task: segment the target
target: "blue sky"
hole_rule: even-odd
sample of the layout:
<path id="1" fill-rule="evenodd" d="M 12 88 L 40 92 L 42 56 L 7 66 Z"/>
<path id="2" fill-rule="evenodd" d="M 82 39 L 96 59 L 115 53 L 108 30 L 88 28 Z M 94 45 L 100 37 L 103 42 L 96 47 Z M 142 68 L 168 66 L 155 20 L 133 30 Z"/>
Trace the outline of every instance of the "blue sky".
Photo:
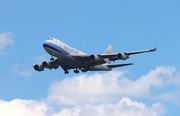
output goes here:
<path id="1" fill-rule="evenodd" d="M 109 0 L 73 1 L 40 1 L 0 0 L 0 58 L 1 62 L 0 69 L 0 115 L 36 115 L 45 116 L 50 115 L 57 116 L 68 115 L 73 116 L 106 115 L 135 115 L 140 116 L 144 115 L 157 116 L 161 116 L 178 115 L 180 106 L 180 68 L 179 63 L 180 23 L 180 2 L 177 0 L 153 0 L 149 1 L 137 0 L 133 0 L 125 1 L 121 0 L 107 1 Z M 131 56 L 127 61 L 118 61 L 114 63 L 127 63 L 131 62 L 135 65 L 115 69 L 114 71 L 108 72 L 91 72 L 75 74 L 71 71 L 69 75 L 65 75 L 61 69 L 51 71 L 47 70 L 43 72 L 37 72 L 32 69 L 32 65 L 36 63 L 41 63 L 45 60 L 49 60 L 50 56 L 43 50 L 42 43 L 49 37 L 54 37 L 66 43 L 71 46 L 89 54 L 96 53 L 103 53 L 109 44 L 114 46 L 113 52 L 126 52 L 153 48 L 158 47 L 157 52 Z"/>

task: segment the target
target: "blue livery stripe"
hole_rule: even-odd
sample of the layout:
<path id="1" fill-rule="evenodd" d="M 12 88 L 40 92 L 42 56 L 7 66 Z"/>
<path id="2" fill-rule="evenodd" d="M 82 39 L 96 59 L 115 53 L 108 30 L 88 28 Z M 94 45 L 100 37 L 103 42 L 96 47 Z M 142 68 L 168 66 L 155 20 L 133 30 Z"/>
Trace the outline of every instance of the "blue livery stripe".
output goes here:
<path id="1" fill-rule="evenodd" d="M 43 47 L 46 47 L 58 52 L 62 54 L 68 55 L 69 53 L 60 47 L 59 47 L 56 45 L 48 42 L 44 42 L 46 43 L 43 43 Z"/>

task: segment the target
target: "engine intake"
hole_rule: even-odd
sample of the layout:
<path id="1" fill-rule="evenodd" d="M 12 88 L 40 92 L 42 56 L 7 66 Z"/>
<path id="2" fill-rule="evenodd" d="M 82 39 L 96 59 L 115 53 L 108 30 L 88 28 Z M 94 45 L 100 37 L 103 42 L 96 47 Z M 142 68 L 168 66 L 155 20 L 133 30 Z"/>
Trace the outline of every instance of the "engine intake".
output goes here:
<path id="1" fill-rule="evenodd" d="M 43 71 L 44 69 L 44 67 L 42 65 L 36 64 L 32 67 L 37 71 Z"/>
<path id="2" fill-rule="evenodd" d="M 93 61 L 99 61 L 100 59 L 101 58 L 97 55 L 90 55 L 90 60 Z"/>
<path id="3" fill-rule="evenodd" d="M 127 55 L 124 53 L 118 53 L 118 55 L 117 55 L 119 59 L 123 60 L 127 60 L 125 59 L 129 58 L 128 55 Z"/>
<path id="4" fill-rule="evenodd" d="M 46 61 L 45 61 L 41 64 L 46 68 L 51 68 L 51 63 Z"/>

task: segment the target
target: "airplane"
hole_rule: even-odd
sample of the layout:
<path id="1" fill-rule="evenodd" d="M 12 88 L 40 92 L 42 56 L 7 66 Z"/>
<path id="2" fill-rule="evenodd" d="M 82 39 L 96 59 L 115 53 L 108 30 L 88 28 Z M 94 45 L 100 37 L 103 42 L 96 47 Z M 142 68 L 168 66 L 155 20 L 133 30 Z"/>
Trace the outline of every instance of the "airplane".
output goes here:
<path id="1" fill-rule="evenodd" d="M 114 68 L 126 66 L 131 65 L 133 65 L 133 63 L 117 64 L 111 64 L 111 61 L 121 60 L 125 60 L 129 58 L 130 55 L 139 54 L 141 53 L 152 52 L 156 51 L 157 48 L 152 49 L 148 50 L 135 51 L 131 52 L 116 53 L 112 53 L 112 45 L 109 45 L 108 47 L 103 54 L 87 54 L 74 48 L 69 46 L 61 41 L 57 39 L 50 37 L 43 43 L 43 48 L 44 46 L 45 51 L 51 55 L 50 61 L 45 61 L 41 63 L 43 64 L 37 64 L 33 65 L 33 68 L 37 71 L 44 71 L 45 68 L 50 69 L 56 69 L 60 67 L 63 69 L 65 74 L 69 74 L 69 72 L 72 68 L 74 71 L 74 73 L 79 73 L 81 70 L 84 74 L 84 72 L 91 71 L 110 71 Z"/>

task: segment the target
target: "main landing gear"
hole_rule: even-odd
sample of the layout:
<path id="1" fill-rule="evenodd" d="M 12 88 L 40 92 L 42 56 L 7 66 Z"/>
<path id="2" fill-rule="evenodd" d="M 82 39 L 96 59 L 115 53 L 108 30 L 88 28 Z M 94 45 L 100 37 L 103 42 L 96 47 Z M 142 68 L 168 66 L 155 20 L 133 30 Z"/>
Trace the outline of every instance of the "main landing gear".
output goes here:
<path id="1" fill-rule="evenodd" d="M 63 73 L 68 74 L 69 74 L 69 71 L 66 71 Z"/>
<path id="2" fill-rule="evenodd" d="M 65 74 L 69 74 L 69 73 L 68 69 L 63 69 Z"/>
<path id="3" fill-rule="evenodd" d="M 75 68 L 74 73 L 79 73 L 79 71 L 80 70 L 76 69 Z"/>
<path id="4" fill-rule="evenodd" d="M 79 69 L 75 69 L 74 72 L 75 73 L 77 73 L 75 74 L 79 73 L 79 70 L 81 70 L 83 73 L 88 71 L 86 70 L 88 69 L 84 68 L 82 69 L 77 70 Z"/>
<path id="5" fill-rule="evenodd" d="M 64 69 L 64 74 L 69 74 L 69 72 L 67 68 L 63 68 L 62 66 L 63 71 Z"/>
<path id="6" fill-rule="evenodd" d="M 78 68 L 80 69 L 77 68 L 73 70 L 75 74 L 81 73 L 79 72 L 82 71 L 83 73 L 88 71 L 88 69 L 86 68 Z M 65 74 L 69 74 L 69 71 L 70 69 L 63 68 Z"/>
<path id="7" fill-rule="evenodd" d="M 83 73 L 88 71 L 88 69 L 87 68 L 84 68 L 80 69 Z"/>

